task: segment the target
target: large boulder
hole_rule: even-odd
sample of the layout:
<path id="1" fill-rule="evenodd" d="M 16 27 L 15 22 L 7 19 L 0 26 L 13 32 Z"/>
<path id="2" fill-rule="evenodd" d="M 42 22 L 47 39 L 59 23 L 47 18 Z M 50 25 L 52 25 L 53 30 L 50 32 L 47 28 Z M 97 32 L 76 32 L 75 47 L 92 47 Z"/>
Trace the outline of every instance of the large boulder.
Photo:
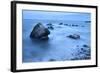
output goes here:
<path id="1" fill-rule="evenodd" d="M 39 23 L 37 24 L 36 24 L 32 31 L 30 35 L 30 39 L 31 38 L 44 39 L 48 39 L 48 34 L 49 36 L 50 32 L 46 27 L 45 29 L 45 26 L 40 23 Z"/>

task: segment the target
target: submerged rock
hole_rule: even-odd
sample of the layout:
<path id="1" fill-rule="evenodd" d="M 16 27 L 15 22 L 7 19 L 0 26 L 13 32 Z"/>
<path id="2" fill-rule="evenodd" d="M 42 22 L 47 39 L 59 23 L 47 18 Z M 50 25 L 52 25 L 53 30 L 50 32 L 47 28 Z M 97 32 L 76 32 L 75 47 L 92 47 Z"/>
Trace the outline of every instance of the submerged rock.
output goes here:
<path id="1" fill-rule="evenodd" d="M 57 61 L 55 59 L 51 59 L 48 61 Z"/>
<path id="2" fill-rule="evenodd" d="M 83 47 L 88 48 L 89 48 L 89 46 L 85 44 L 84 43 Z"/>
<path id="3" fill-rule="evenodd" d="M 47 28 L 53 30 L 54 29 L 51 25 L 50 27 Z"/>
<path id="4" fill-rule="evenodd" d="M 31 38 L 44 39 L 48 39 L 48 34 L 49 36 L 50 32 L 47 28 L 44 28 L 46 27 L 41 24 L 43 23 L 39 23 L 36 25 L 35 26 L 32 31 L 30 35 L 30 39 Z"/>
<path id="5" fill-rule="evenodd" d="M 52 26 L 52 23 L 48 23 L 47 26 Z"/>
<path id="6" fill-rule="evenodd" d="M 68 26 L 68 24 L 63 24 L 66 26 Z"/>
<path id="7" fill-rule="evenodd" d="M 70 26 L 77 27 L 79 26 L 77 24 L 73 24 Z"/>
<path id="8" fill-rule="evenodd" d="M 59 23 L 59 25 L 63 25 L 63 23 Z"/>
<path id="9" fill-rule="evenodd" d="M 91 21 L 85 21 L 85 23 L 91 23 Z"/>
<path id="10" fill-rule="evenodd" d="M 76 34 L 71 35 L 67 36 L 68 37 L 74 39 L 80 39 L 80 35 Z"/>
<path id="11" fill-rule="evenodd" d="M 54 29 L 52 24 L 50 23 L 48 24 L 47 25 L 48 29 L 54 30 L 52 29 Z"/>

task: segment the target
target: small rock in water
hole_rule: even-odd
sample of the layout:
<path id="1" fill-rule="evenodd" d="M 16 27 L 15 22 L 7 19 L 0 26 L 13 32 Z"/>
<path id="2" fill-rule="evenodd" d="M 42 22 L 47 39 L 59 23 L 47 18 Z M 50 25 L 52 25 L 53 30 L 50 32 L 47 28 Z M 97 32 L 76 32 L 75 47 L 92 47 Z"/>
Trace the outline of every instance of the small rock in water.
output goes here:
<path id="1" fill-rule="evenodd" d="M 68 37 L 74 39 L 80 39 L 80 35 L 76 34 L 71 35 L 67 36 Z"/>
<path id="2" fill-rule="evenodd" d="M 43 23 L 39 23 L 37 24 L 36 24 L 32 31 L 30 35 L 30 39 L 31 38 L 44 39 L 48 39 L 48 35 L 50 34 L 50 31 L 41 24 Z"/>
<path id="3" fill-rule="evenodd" d="M 47 26 L 52 26 L 52 23 L 48 23 Z"/>
<path id="4" fill-rule="evenodd" d="M 91 21 L 85 21 L 85 23 L 91 23 Z"/>
<path id="5" fill-rule="evenodd" d="M 71 26 L 75 26 L 73 23 Z"/>
<path id="6" fill-rule="evenodd" d="M 73 27 L 78 27 L 78 25 L 72 24 Z"/>
<path id="7" fill-rule="evenodd" d="M 80 49 L 84 52 L 88 51 L 86 49 L 82 48 Z"/>
<path id="8" fill-rule="evenodd" d="M 52 30 L 55 29 L 51 26 L 50 26 L 47 28 Z"/>
<path id="9" fill-rule="evenodd" d="M 78 25 L 74 25 L 77 27 L 78 27 Z"/>
<path id="10" fill-rule="evenodd" d="M 63 24 L 66 26 L 68 26 L 68 24 Z"/>
<path id="11" fill-rule="evenodd" d="M 57 61 L 55 59 L 51 59 L 48 61 Z"/>
<path id="12" fill-rule="evenodd" d="M 58 24 L 61 25 L 63 25 L 63 23 Z"/>
<path id="13" fill-rule="evenodd" d="M 48 29 L 54 30 L 52 29 L 54 29 L 52 24 L 50 23 L 48 24 L 47 25 Z"/>
<path id="14" fill-rule="evenodd" d="M 82 47 L 81 50 L 84 50 Z"/>
<path id="15" fill-rule="evenodd" d="M 88 48 L 89 48 L 89 46 L 85 44 L 84 43 L 83 47 Z"/>

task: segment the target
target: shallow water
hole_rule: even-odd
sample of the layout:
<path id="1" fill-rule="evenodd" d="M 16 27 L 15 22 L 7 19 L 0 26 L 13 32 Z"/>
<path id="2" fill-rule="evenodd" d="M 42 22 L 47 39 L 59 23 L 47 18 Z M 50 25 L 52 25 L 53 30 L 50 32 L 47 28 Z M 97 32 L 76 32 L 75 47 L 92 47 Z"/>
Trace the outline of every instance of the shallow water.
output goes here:
<path id="1" fill-rule="evenodd" d="M 37 62 L 54 61 L 58 61 L 75 60 L 81 60 L 81 58 L 80 59 L 79 57 L 82 57 L 81 55 L 87 56 L 86 54 L 88 53 L 89 54 L 89 58 L 88 59 L 90 59 L 90 52 L 86 52 L 86 51 L 90 51 L 90 48 L 85 48 L 85 53 L 83 52 L 78 55 L 79 52 L 81 52 L 80 49 L 82 46 L 82 45 L 86 44 L 90 46 L 90 23 L 86 23 L 82 21 L 65 21 L 62 23 L 71 24 L 76 24 L 79 26 L 77 27 L 63 25 L 59 25 L 60 22 L 51 22 L 53 25 L 54 29 L 52 31 L 50 28 L 50 32 L 51 32 L 49 36 L 49 40 L 44 40 L 46 41 L 41 40 L 33 39 L 30 38 L 30 34 L 34 26 L 39 22 L 40 22 L 40 21 L 25 19 L 23 19 L 23 37 L 22 35 L 23 43 L 23 62 Z M 80 39 L 75 40 L 75 39 L 68 38 L 67 36 L 71 34 L 78 34 L 80 35 Z M 47 21 L 41 21 L 44 26 L 47 27 L 47 25 L 45 24 L 49 23 L 49 21 L 45 22 Z M 87 58 L 82 58 L 86 60 Z M 77 56 L 78 58 L 79 59 L 76 59 Z M 89 50 L 86 50 L 87 49 Z"/>

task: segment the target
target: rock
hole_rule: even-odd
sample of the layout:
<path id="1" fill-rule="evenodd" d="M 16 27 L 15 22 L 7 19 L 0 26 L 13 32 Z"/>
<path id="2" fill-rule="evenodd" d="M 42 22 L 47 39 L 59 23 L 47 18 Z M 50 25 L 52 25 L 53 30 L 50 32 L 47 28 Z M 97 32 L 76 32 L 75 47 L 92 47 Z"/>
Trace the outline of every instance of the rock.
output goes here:
<path id="1" fill-rule="evenodd" d="M 68 24 L 63 24 L 66 26 L 68 26 Z"/>
<path id="2" fill-rule="evenodd" d="M 48 24 L 47 25 L 48 29 L 54 30 L 52 29 L 54 29 L 52 24 L 50 23 Z"/>
<path id="3" fill-rule="evenodd" d="M 85 21 L 85 23 L 91 23 L 91 21 Z"/>
<path id="4" fill-rule="evenodd" d="M 80 39 L 80 35 L 76 34 L 71 35 L 67 36 L 68 37 L 74 39 Z"/>
<path id="5" fill-rule="evenodd" d="M 51 59 L 48 61 L 57 61 L 55 59 Z"/>
<path id="6" fill-rule="evenodd" d="M 82 52 L 86 52 L 87 50 L 83 48 L 81 48 Z"/>
<path id="7" fill-rule="evenodd" d="M 78 25 L 76 25 L 72 24 L 73 27 L 78 27 Z"/>
<path id="8" fill-rule="evenodd" d="M 51 26 L 50 26 L 47 28 L 52 30 L 55 29 Z"/>
<path id="9" fill-rule="evenodd" d="M 81 48 L 81 50 L 84 50 L 84 48 Z"/>
<path id="10" fill-rule="evenodd" d="M 41 23 L 37 23 L 39 24 L 36 24 L 32 31 L 30 35 L 30 39 L 31 38 L 44 39 L 48 39 L 48 34 L 49 36 L 50 32 L 46 27 L 45 29 L 45 25 L 44 27 Z"/>
<path id="11" fill-rule="evenodd" d="M 74 25 L 77 27 L 78 27 L 78 25 Z"/>
<path id="12" fill-rule="evenodd" d="M 47 26 L 52 26 L 52 24 L 50 23 L 48 23 Z"/>
<path id="13" fill-rule="evenodd" d="M 59 25 L 63 25 L 63 23 L 59 23 Z"/>
<path id="14" fill-rule="evenodd" d="M 89 48 L 89 46 L 85 44 L 84 43 L 83 47 L 88 48 Z"/>

